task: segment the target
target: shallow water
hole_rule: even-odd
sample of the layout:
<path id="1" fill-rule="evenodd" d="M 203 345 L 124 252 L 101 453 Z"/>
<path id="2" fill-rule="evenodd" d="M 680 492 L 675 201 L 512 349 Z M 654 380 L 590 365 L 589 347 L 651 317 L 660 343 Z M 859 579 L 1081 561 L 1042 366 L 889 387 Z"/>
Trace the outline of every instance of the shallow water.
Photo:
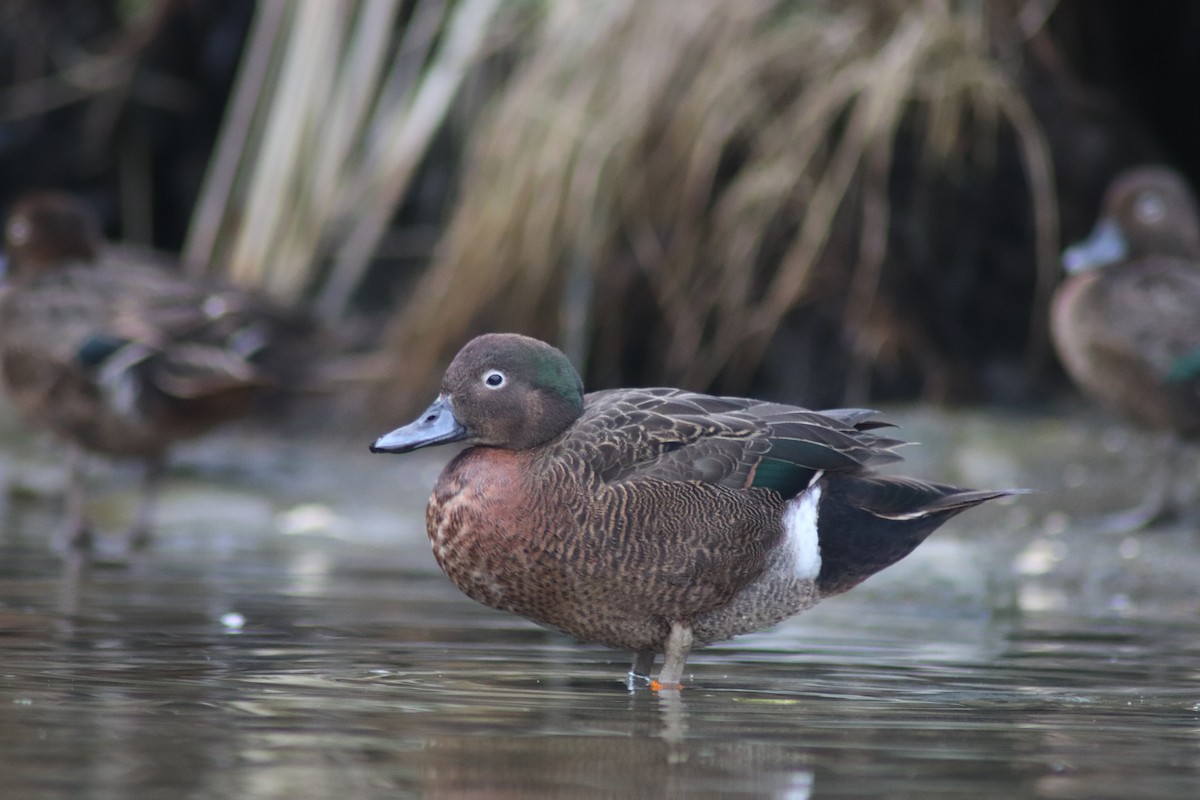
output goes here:
<path id="1" fill-rule="evenodd" d="M 1132 536 L 1100 536 L 1086 527 L 1086 514 L 1117 505 L 1148 450 L 1116 429 L 1097 437 L 1092 417 L 1069 423 L 897 410 L 904 434 L 926 443 L 907 452 L 909 473 L 981 485 L 1026 485 L 1039 492 L 959 518 L 899 566 L 775 629 L 701 651 L 690 658 L 685 691 L 676 695 L 625 689 L 626 655 L 578 643 L 467 601 L 437 571 L 423 537 L 422 502 L 447 452 L 391 457 L 366 455 L 359 441 L 299 440 L 246 431 L 210 439 L 185 451 L 167 489 L 159 539 L 146 555 L 88 565 L 65 561 L 51 550 L 57 470 L 39 441 L 16 441 L 6 464 L 11 492 L 0 547 L 0 796 L 17 798 L 600 797 L 1195 798 L 1200 784 L 1200 534 L 1186 524 Z M 97 487 L 124 487 L 94 507 L 103 521 L 127 515 L 129 477 L 119 471 L 101 476 Z"/>

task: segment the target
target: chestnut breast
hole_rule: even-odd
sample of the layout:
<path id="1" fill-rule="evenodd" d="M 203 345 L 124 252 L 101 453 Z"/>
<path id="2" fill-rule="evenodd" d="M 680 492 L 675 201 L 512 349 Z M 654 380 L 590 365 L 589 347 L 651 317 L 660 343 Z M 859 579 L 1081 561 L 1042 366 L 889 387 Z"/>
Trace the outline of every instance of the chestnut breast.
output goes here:
<path id="1" fill-rule="evenodd" d="M 470 597 L 493 608 L 515 612 L 547 622 L 558 616 L 555 611 L 568 587 L 567 568 L 561 557 L 546 558 L 547 551 L 557 551 L 566 526 L 561 506 L 533 502 L 531 476 L 533 459 L 529 451 L 514 451 L 490 447 L 475 447 L 462 451 L 443 470 L 427 506 L 427 527 L 436 560 L 451 580 Z"/>

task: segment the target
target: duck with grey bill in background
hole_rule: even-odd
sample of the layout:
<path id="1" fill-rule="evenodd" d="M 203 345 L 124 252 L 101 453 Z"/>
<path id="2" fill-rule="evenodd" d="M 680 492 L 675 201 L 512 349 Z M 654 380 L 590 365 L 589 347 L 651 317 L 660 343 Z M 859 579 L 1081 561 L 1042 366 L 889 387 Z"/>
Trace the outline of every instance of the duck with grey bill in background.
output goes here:
<path id="1" fill-rule="evenodd" d="M 70 447 L 67 513 L 62 536 L 68 546 L 84 548 L 94 541 L 84 510 L 83 450 L 143 461 L 145 468 L 141 499 L 124 545 L 141 546 L 149 540 L 155 491 L 168 448 L 177 441 L 202 434 L 218 424 L 246 414 L 257 400 L 298 378 L 303 368 L 297 353 L 312 358 L 313 325 L 300 314 L 282 310 L 258 295 L 213 282 L 188 279 L 163 263 L 165 256 L 103 242 L 98 217 L 80 198 L 57 192 L 41 192 L 24 196 L 13 205 L 4 230 L 8 267 L 0 303 L 0 372 L 7 395 L 28 420 L 59 435 Z"/>
<path id="2" fill-rule="evenodd" d="M 451 580 L 475 601 L 557 628 L 579 639 L 634 652 L 630 681 L 648 680 L 657 654 L 665 660 L 653 688 L 679 689 L 691 648 L 765 628 L 848 589 L 904 557 L 948 518 L 1009 491 L 973 491 L 906 478 L 874 475 L 871 467 L 899 460 L 894 450 L 904 442 L 877 433 L 888 425 L 869 410 L 845 409 L 820 412 L 750 399 L 709 396 L 670 388 L 620 389 L 585 394 L 579 375 L 565 354 L 542 341 L 514 334 L 487 334 L 468 342 L 449 365 L 437 400 L 415 421 L 376 440 L 372 452 L 401 453 L 436 444 L 462 441 L 468 445 L 442 471 L 428 504 L 427 524 L 435 558 Z"/>
<path id="3" fill-rule="evenodd" d="M 1176 513 L 1173 490 L 1184 441 L 1200 439 L 1200 218 L 1194 198 L 1180 175 L 1170 168 L 1150 166 L 1123 172 L 1106 191 L 1100 219 L 1089 238 L 1063 252 L 1063 263 L 1067 276 L 1053 296 L 1051 333 L 1065 370 L 1086 394 L 1144 428 L 1159 433 L 1164 440 L 1158 468 L 1139 484 L 1146 494 L 1140 506 L 1096 521 L 1094 527 L 1113 532 L 1137 530 Z"/>

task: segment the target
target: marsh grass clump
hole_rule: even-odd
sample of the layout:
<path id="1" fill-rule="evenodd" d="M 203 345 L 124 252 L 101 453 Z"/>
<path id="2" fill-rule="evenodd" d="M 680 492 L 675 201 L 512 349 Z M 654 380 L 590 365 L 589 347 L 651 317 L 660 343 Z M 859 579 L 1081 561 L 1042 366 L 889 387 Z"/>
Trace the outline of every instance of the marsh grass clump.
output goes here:
<path id="1" fill-rule="evenodd" d="M 329 321 L 342 319 L 396 210 L 457 98 L 465 78 L 495 43 L 501 0 L 332 2 L 260 3 L 251 27 L 239 74 L 185 247 L 185 259 L 196 273 L 223 273 L 238 283 L 259 288 L 284 301 L 311 299 L 319 315 Z"/>
<path id="2" fill-rule="evenodd" d="M 458 204 L 434 263 L 416 286 L 389 333 L 386 347 L 403 378 L 385 388 L 393 405 L 397 394 L 426 391 L 411 376 L 432 375 L 476 329 L 517 329 L 562 344 L 595 384 L 628 380 L 744 392 L 784 323 L 796 314 L 823 313 L 840 322 L 828 352 L 868 375 L 878 361 L 912 351 L 918 368 L 936 373 L 939 358 L 921 360 L 930 335 L 896 288 L 905 285 L 904 262 L 892 257 L 893 239 L 907 221 L 897 204 L 992 171 L 1007 147 L 1021 167 L 1035 246 L 1028 265 L 1033 306 L 1043 302 L 1053 282 L 1057 223 L 1051 164 L 1041 132 L 1014 81 L 993 54 L 997 11 L 990 3 L 795 2 L 675 3 L 613 0 L 604 3 L 550 4 L 524 59 L 475 133 Z"/>

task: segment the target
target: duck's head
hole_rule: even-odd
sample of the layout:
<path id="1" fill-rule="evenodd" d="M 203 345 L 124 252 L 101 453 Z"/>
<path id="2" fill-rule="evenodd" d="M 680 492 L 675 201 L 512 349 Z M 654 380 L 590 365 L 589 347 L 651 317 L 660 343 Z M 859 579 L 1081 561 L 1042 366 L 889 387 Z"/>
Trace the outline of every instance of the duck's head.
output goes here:
<path id="1" fill-rule="evenodd" d="M 406 452 L 431 445 L 453 442 L 521 450 L 535 447 L 560 436 L 583 412 L 583 384 L 576 370 L 564 353 L 540 340 L 516 334 L 487 334 L 473 339 L 459 351 L 445 373 L 438 398 L 416 420 L 379 438 L 371 447 L 372 452 Z"/>
<path id="2" fill-rule="evenodd" d="M 1118 176 L 1106 191 L 1100 219 L 1087 239 L 1067 249 L 1062 256 L 1066 272 L 1073 273 L 1151 254 L 1194 258 L 1200 255 L 1200 217 L 1194 196 L 1179 173 L 1167 167 L 1147 166 L 1127 171 Z"/>
<path id="3" fill-rule="evenodd" d="M 4 241 L 7 260 L 7 279 L 11 282 L 19 282 L 40 272 L 66 263 L 95 261 L 102 238 L 101 227 L 95 212 L 80 198 L 62 192 L 42 191 L 20 197 L 11 208 L 4 229 Z"/>

